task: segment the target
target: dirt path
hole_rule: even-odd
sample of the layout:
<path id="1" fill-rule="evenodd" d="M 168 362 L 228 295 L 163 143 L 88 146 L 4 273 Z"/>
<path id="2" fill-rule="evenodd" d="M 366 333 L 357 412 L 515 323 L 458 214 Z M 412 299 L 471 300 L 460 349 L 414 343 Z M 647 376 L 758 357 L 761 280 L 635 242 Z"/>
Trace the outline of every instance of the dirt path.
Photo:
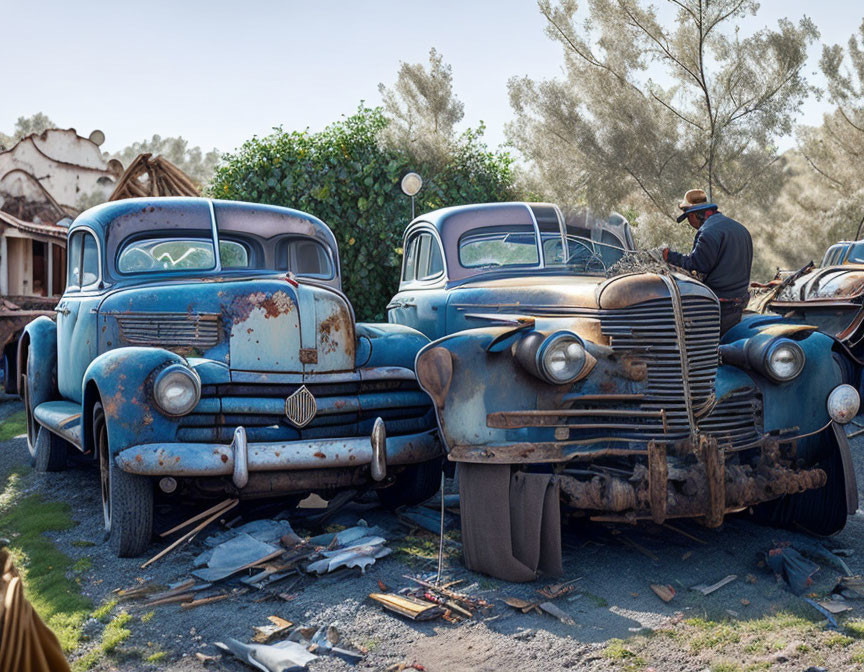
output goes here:
<path id="1" fill-rule="evenodd" d="M 849 601 L 855 610 L 843 616 L 854 624 L 842 634 L 822 632 L 820 616 L 759 565 L 762 554 L 778 541 L 813 542 L 804 535 L 758 526 L 741 517 L 728 520 L 720 530 L 708 530 L 689 522 L 676 523 L 676 527 L 704 543 L 667 528 L 588 525 L 568 528 L 565 534 L 564 580 L 582 577 L 573 593 L 555 601 L 577 624 L 568 626 L 548 616 L 515 612 L 500 600 L 508 595 L 533 600 L 540 585 L 508 584 L 466 571 L 456 553 L 447 558 L 447 577 L 465 581 L 459 588 L 493 602 L 490 612 L 458 625 L 409 622 L 381 610 L 366 597 L 378 588 L 378 580 L 395 589 L 407 584 L 402 575 L 434 572 L 434 562 L 416 557 L 434 546 L 429 540 L 409 542 L 403 550 L 375 563 L 363 576 L 355 570 L 319 579 L 303 579 L 290 602 L 274 598 L 259 603 L 257 592 L 183 612 L 176 604 L 147 609 L 128 602 L 114 608 L 128 610 L 131 635 L 106 657 L 96 660 L 96 670 L 250 670 L 229 658 L 204 665 L 194 653 L 218 654 L 212 643 L 229 636 L 249 642 L 253 626 L 266 624 L 266 616 L 278 615 L 300 625 L 336 624 L 345 639 L 369 651 L 363 662 L 354 667 L 333 658 L 321 658 L 310 665 L 309 670 L 382 670 L 398 662 L 417 662 L 430 672 L 460 672 L 470 670 L 687 670 L 806 669 L 809 665 L 824 664 L 831 670 L 864 668 L 854 661 L 864 658 L 864 642 L 858 642 L 854 618 L 864 618 L 864 601 Z M 97 605 L 105 603 L 115 589 L 131 587 L 141 580 L 166 584 L 186 578 L 192 559 L 204 548 L 200 539 L 142 571 L 139 560 L 114 558 L 102 543 L 101 514 L 96 470 L 77 464 L 63 474 L 29 474 L 21 480 L 24 491 L 68 503 L 77 525 L 64 532 L 49 533 L 53 543 L 85 568 L 75 574 L 82 591 Z M 864 573 L 864 514 L 858 512 L 842 533 L 827 542 L 830 547 L 854 549 L 854 555 L 845 559 L 854 573 Z M 361 518 L 389 529 L 395 547 L 407 533 L 394 517 L 380 510 L 357 505 L 334 522 L 348 526 Z M 0 475 L 29 462 L 24 439 L 0 443 Z M 821 594 L 831 590 L 840 571 L 823 563 L 812 592 Z M 687 589 L 696 583 L 713 583 L 732 573 L 738 579 L 707 597 Z M 91 638 L 73 657 L 81 656 L 99 640 L 103 625 L 93 618 L 84 629 Z M 652 583 L 672 585 L 678 594 L 669 604 L 664 603 L 648 588 Z M 853 446 L 860 483 L 864 483 L 864 440 Z M 163 514 L 156 527 L 163 530 L 172 518 Z M 153 555 L 165 545 L 153 542 L 150 551 Z M 0 404 L 0 417 L 8 414 L 8 404 Z M 145 661 L 156 653 L 158 662 Z"/>

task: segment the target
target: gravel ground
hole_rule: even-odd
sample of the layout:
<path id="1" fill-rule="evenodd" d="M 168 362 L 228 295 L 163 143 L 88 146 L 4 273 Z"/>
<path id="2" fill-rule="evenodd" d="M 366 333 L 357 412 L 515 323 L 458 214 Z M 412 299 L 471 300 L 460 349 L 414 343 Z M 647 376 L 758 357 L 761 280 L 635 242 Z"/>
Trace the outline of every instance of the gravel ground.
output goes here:
<path id="1" fill-rule="evenodd" d="M 132 635 L 115 655 L 100 663 L 98 670 L 249 670 L 229 657 L 204 665 L 194 653 L 218 654 L 213 642 L 230 636 L 248 642 L 254 625 L 265 625 L 270 614 L 307 626 L 336 624 L 345 640 L 369 651 L 357 667 L 332 658 L 320 658 L 309 666 L 309 670 L 383 670 L 397 662 L 418 663 L 430 671 L 496 670 L 637 669 L 602 654 L 611 639 L 624 639 L 657 628 L 673 628 L 683 617 L 750 620 L 788 608 L 801 609 L 801 602 L 759 564 L 761 555 L 779 541 L 801 542 L 807 536 L 755 525 L 742 517 L 731 518 L 718 530 L 708 530 L 688 521 L 675 523 L 679 529 L 698 538 L 703 544 L 673 530 L 652 526 L 570 525 L 565 531 L 564 581 L 581 577 L 574 593 L 555 602 L 577 622 L 568 626 L 546 615 L 524 615 L 503 604 L 502 597 L 534 598 L 540 585 L 509 584 L 466 571 L 456 553 L 447 557 L 447 580 L 463 579 L 460 589 L 491 601 L 491 610 L 457 626 L 441 621 L 417 624 L 385 612 L 366 597 L 382 582 L 394 589 L 408 584 L 402 575 L 434 572 L 435 561 L 416 560 L 399 553 L 378 561 L 363 576 L 352 570 L 318 579 L 302 579 L 289 602 L 276 598 L 260 601 L 257 591 L 183 612 L 176 604 L 154 607 L 155 616 L 145 622 L 139 618 L 150 610 L 131 602 L 123 605 L 135 617 L 130 624 Z M 141 571 L 141 559 L 116 559 L 103 543 L 97 472 L 86 465 L 74 465 L 64 473 L 27 475 L 24 487 L 70 504 L 76 528 L 50 536 L 72 558 L 90 558 L 93 567 L 80 577 L 82 591 L 98 604 L 110 598 L 115 589 L 132 587 L 142 580 L 166 584 L 186 578 L 193 558 L 203 549 L 201 538 Z M 659 642 L 645 649 L 655 670 L 709 670 L 711 654 L 694 655 Z M 842 532 L 827 542 L 830 547 L 855 549 L 854 556 L 845 559 L 854 573 L 864 573 L 864 515 L 860 510 Z M 392 515 L 368 505 L 354 505 L 333 522 L 349 526 L 361 518 L 386 528 L 397 541 L 407 533 Z M 0 474 L 30 460 L 24 439 L 18 438 L 0 445 Z M 200 504 L 157 514 L 157 531 L 203 508 Z M 697 583 L 714 583 L 730 573 L 739 579 L 707 597 L 687 589 Z M 838 572 L 825 565 L 816 575 L 815 591 L 831 590 Z M 678 591 L 675 599 L 666 605 L 648 588 L 651 583 L 670 584 Z M 859 483 L 864 483 L 863 440 L 853 444 Z M 829 669 L 856 669 L 840 653 L 827 659 Z M 144 662 L 141 657 L 159 650 L 168 654 L 159 665 Z M 21 406 L 16 402 L 0 403 L 0 418 Z M 97 639 L 102 625 L 92 622 L 86 633 Z M 782 664 L 786 658 L 776 656 L 777 669 L 806 669 Z M 154 541 L 148 553 L 153 555 L 165 545 Z M 856 607 L 853 617 L 864 618 L 864 604 Z M 72 542 L 92 542 L 88 548 Z"/>

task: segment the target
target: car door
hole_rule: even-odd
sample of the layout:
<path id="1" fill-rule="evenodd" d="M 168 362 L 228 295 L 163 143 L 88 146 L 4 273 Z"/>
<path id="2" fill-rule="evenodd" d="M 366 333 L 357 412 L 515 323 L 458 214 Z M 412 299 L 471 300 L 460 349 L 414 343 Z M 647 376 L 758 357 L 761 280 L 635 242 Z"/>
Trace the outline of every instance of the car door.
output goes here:
<path id="1" fill-rule="evenodd" d="M 445 268 L 440 242 L 431 230 L 421 230 L 409 236 L 405 249 L 402 280 L 399 291 L 388 306 L 388 321 L 416 328 L 433 340 L 445 334 L 445 312 L 442 308 L 444 301 Z"/>
<path id="2" fill-rule="evenodd" d="M 58 389 L 62 398 L 82 402 L 82 382 L 85 370 L 98 354 L 99 343 L 97 320 L 97 309 L 102 296 L 102 275 L 101 252 L 96 236 L 90 230 L 82 229 L 71 233 L 69 244 L 67 289 L 57 307 Z"/>

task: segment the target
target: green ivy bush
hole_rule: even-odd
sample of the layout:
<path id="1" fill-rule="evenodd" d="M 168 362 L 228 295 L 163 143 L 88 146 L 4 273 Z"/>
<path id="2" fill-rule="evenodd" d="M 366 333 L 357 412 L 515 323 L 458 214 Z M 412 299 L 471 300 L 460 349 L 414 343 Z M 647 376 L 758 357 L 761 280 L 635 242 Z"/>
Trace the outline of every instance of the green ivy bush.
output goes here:
<path id="1" fill-rule="evenodd" d="M 466 132 L 452 144 L 449 157 L 444 166 L 430 166 L 411 159 L 407 150 L 385 146 L 380 137 L 388 122 L 381 110 L 361 106 L 355 114 L 329 126 L 319 133 L 276 130 L 270 136 L 248 140 L 236 153 L 226 155 L 209 188 L 212 197 L 287 206 L 313 214 L 328 224 L 334 232 L 340 248 L 343 287 L 355 309 L 359 321 L 385 321 L 387 303 L 397 289 L 401 265 L 402 236 L 411 214 L 410 199 L 401 192 L 400 180 L 408 171 L 417 171 L 425 182 L 415 201 L 417 214 L 440 207 L 469 203 L 512 200 L 517 197 L 510 154 L 488 150 L 482 140 L 483 126 Z"/>

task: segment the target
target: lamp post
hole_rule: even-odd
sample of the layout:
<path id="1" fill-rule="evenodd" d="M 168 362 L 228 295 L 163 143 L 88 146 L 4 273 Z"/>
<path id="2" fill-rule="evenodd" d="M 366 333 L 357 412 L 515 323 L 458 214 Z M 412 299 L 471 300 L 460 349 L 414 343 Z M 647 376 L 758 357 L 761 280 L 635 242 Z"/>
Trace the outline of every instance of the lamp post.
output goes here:
<path id="1" fill-rule="evenodd" d="M 404 194 L 411 197 L 411 219 L 415 219 L 415 195 L 419 192 L 422 187 L 423 182 L 421 176 L 415 172 L 409 172 L 401 179 L 401 188 Z"/>

